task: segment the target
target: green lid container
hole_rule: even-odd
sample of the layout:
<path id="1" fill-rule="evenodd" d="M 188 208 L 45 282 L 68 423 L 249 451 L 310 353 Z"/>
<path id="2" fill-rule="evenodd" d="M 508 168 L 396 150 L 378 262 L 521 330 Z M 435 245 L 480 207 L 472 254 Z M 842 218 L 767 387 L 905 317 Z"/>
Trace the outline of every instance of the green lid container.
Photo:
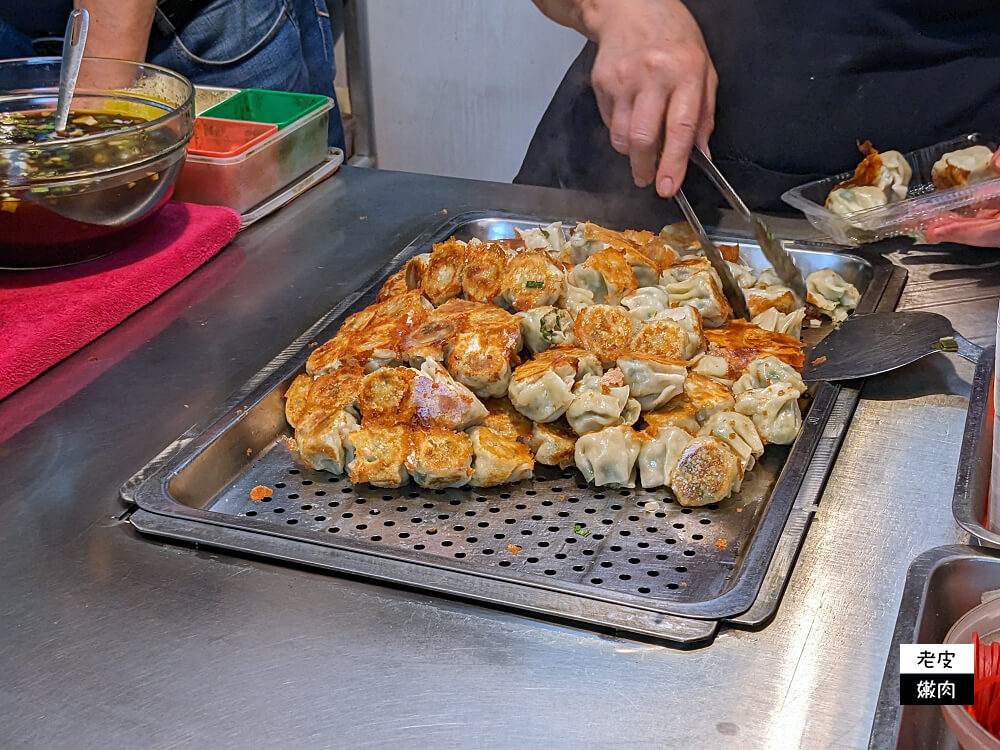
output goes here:
<path id="1" fill-rule="evenodd" d="M 255 89 L 246 89 L 205 111 L 201 114 L 206 117 L 263 123 L 276 124 L 280 130 L 323 105 L 328 101 L 327 97 L 322 95 Z"/>

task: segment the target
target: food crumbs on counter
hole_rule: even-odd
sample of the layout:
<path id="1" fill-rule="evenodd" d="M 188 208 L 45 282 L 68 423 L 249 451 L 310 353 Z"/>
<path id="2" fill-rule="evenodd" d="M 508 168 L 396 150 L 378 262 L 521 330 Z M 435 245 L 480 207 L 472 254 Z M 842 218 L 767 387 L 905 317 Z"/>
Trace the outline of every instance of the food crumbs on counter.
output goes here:
<path id="1" fill-rule="evenodd" d="M 507 550 L 513 555 L 517 555 L 521 551 L 522 547 L 508 542 L 507 546 Z"/>
<path id="2" fill-rule="evenodd" d="M 660 508 L 660 503 L 654 500 L 646 502 L 643 507 L 646 513 L 653 513 L 657 512 Z"/>
<path id="3" fill-rule="evenodd" d="M 561 494 L 557 496 L 557 500 L 558 499 L 562 501 L 566 500 L 567 496 L 565 494 Z"/>
<path id="4" fill-rule="evenodd" d="M 587 529 L 583 527 L 583 525 L 578 523 L 574 525 L 573 529 L 574 533 L 580 536 L 586 537 L 590 536 L 591 532 Z"/>
<path id="5" fill-rule="evenodd" d="M 728 545 L 727 539 L 721 538 L 723 539 L 719 539 L 715 542 L 715 546 L 720 549 L 726 549 Z"/>
<path id="6" fill-rule="evenodd" d="M 430 528 L 432 529 L 428 529 L 427 533 L 430 534 L 436 534 L 437 532 L 437 528 Z"/>
<path id="7" fill-rule="evenodd" d="M 447 215 L 448 213 L 448 209 L 444 208 L 441 211 L 442 214 Z"/>
<path id="8" fill-rule="evenodd" d="M 250 495 L 251 500 L 257 501 L 261 501 L 265 498 L 270 498 L 273 494 L 273 490 L 270 488 L 262 485 L 258 485 L 251 490 Z"/>
<path id="9" fill-rule="evenodd" d="M 247 448 L 246 450 L 246 454 L 248 457 L 252 455 L 252 450 L 251 448 Z"/>
<path id="10" fill-rule="evenodd" d="M 817 365 L 821 364 L 827 360 L 827 356 L 822 356 L 812 360 L 812 365 Z"/>
<path id="11" fill-rule="evenodd" d="M 318 346 L 318 342 L 317 341 L 313 341 L 308 344 L 309 349 L 310 348 L 314 348 Z"/>
<path id="12" fill-rule="evenodd" d="M 367 216 L 365 215 L 361 215 L 363 216 L 359 216 L 359 220 L 363 221 L 367 219 Z"/>

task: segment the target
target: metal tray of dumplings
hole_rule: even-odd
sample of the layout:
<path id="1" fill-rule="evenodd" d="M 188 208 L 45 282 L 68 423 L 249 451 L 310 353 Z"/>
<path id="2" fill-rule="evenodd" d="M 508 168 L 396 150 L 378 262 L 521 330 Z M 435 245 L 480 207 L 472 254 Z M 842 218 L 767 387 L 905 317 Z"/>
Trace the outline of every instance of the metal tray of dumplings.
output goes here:
<path id="1" fill-rule="evenodd" d="M 130 522 L 142 532 L 274 558 L 619 631 L 687 643 L 711 639 L 722 619 L 749 626 L 762 624 L 774 613 L 858 398 L 859 388 L 828 383 L 814 389 L 799 437 L 793 446 L 769 446 L 738 494 L 717 505 L 695 508 L 679 507 L 668 489 L 611 489 L 588 486 L 578 471 L 537 466 L 535 479 L 493 488 L 423 489 L 412 484 L 395 490 L 352 485 L 347 478 L 309 469 L 288 445 L 292 432 L 283 415 L 283 392 L 303 367 L 311 348 L 333 336 L 344 318 L 371 303 L 384 280 L 412 256 L 453 235 L 461 239 L 513 237 L 513 228 L 546 225 L 554 219 L 479 212 L 457 216 L 412 241 L 377 275 L 295 340 L 229 401 L 207 428 L 195 428 L 181 437 L 122 487 L 122 498 L 136 507 Z M 895 308 L 906 272 L 888 263 L 877 266 L 824 245 L 789 245 L 804 273 L 830 266 L 862 291 L 859 313 Z M 757 244 L 740 238 L 717 236 L 719 242 L 739 243 L 744 260 L 759 271 L 767 266 Z M 274 489 L 266 501 L 250 500 L 250 490 L 259 484 Z M 648 513 L 646 503 L 656 500 L 660 508 Z"/>

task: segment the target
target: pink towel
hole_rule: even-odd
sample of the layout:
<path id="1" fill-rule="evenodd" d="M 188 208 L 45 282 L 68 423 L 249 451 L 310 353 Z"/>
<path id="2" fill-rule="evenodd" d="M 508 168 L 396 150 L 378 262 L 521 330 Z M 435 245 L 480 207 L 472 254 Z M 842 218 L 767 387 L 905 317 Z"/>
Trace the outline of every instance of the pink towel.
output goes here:
<path id="1" fill-rule="evenodd" d="M 235 237 L 240 225 L 240 215 L 228 208 L 172 202 L 165 206 L 131 247 L 101 259 L 57 269 L 21 272 L 0 272 L 0 398 L 5 397 L 109 330 L 168 290 L 217 253 Z"/>

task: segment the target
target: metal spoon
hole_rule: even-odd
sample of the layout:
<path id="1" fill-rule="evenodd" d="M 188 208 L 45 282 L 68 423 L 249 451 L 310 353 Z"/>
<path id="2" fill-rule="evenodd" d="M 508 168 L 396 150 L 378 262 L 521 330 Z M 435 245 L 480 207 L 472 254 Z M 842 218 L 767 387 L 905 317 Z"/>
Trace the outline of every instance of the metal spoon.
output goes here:
<path id="1" fill-rule="evenodd" d="M 852 316 L 828 335 L 809 352 L 802 376 L 804 381 L 828 381 L 857 379 L 886 372 L 903 366 L 934 352 L 951 352 L 976 363 L 983 350 L 954 331 L 951 323 L 943 315 L 922 311 L 904 311 L 900 312 L 884 312 Z"/>
<path id="2" fill-rule="evenodd" d="M 67 22 L 63 45 L 58 100 L 55 116 L 55 133 L 65 134 L 71 105 L 84 52 L 89 24 L 89 12 L 83 8 L 71 11 Z"/>

